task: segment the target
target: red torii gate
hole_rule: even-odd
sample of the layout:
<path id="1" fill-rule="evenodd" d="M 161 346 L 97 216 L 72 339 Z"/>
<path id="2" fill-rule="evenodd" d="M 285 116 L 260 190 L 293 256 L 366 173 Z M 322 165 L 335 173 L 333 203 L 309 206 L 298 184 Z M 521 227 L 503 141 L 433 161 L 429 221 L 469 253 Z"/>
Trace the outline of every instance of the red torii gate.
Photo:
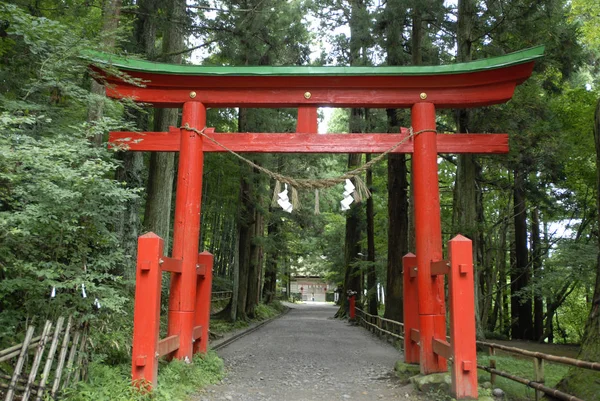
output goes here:
<path id="1" fill-rule="evenodd" d="M 128 98 L 157 107 L 183 108 L 182 124 L 200 130 L 235 152 L 346 153 L 383 153 L 406 137 L 406 131 L 396 134 L 335 134 L 317 135 L 317 107 L 411 108 L 412 130 L 422 132 L 393 151 L 400 153 L 412 153 L 415 215 L 416 254 L 404 258 L 407 302 L 405 308 L 406 361 L 420 364 L 422 374 L 447 371 L 447 356 L 454 355 L 453 391 L 458 398 L 477 396 L 474 317 L 472 286 L 469 290 L 471 305 L 459 305 L 455 297 L 462 291 L 451 290 L 452 344 L 446 343 L 446 329 L 443 273 L 456 274 L 473 282 L 470 241 L 461 236 L 451 241 L 452 267 L 443 259 L 437 161 L 438 153 L 508 153 L 508 134 L 436 134 L 436 108 L 468 108 L 501 103 L 511 100 L 515 87 L 530 76 L 536 59 L 543 55 L 542 46 L 494 58 L 443 66 L 395 67 L 213 67 L 161 64 L 98 53 L 91 54 L 92 68 L 107 81 L 106 94 L 114 98 Z M 143 379 L 155 385 L 158 356 L 169 355 L 179 358 L 191 358 L 194 352 L 206 352 L 209 319 L 212 254 L 198 252 L 203 160 L 204 152 L 222 152 L 227 151 L 192 130 L 171 127 L 169 132 L 111 132 L 109 142 L 114 146 L 123 146 L 130 151 L 180 151 L 179 160 L 172 259 L 162 255 L 162 240 L 151 232 L 139 238 L 132 366 L 133 380 Z M 206 129 L 206 107 L 298 107 L 297 133 L 215 133 L 213 129 Z M 161 270 L 172 272 L 168 321 L 168 338 L 158 342 Z M 109 65 L 128 75 L 129 79 L 109 74 L 103 67 Z"/>

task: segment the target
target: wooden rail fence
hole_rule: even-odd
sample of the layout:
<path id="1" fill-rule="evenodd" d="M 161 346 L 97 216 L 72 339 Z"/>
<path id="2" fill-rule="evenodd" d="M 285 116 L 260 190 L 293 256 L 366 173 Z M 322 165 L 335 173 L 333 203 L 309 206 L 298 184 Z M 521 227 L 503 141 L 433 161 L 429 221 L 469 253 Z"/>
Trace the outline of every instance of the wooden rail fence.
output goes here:
<path id="1" fill-rule="evenodd" d="M 85 369 L 87 362 L 85 358 L 85 350 L 87 339 L 87 331 L 85 327 L 79 327 L 70 316 L 65 324 L 65 319 L 61 316 L 55 324 L 47 320 L 40 335 L 34 337 L 35 327 L 29 325 L 23 342 L 19 344 L 0 351 L 0 364 L 15 361 L 12 373 L 0 372 L 0 393 L 6 401 L 11 401 L 18 397 L 23 401 L 31 399 L 39 401 L 49 396 L 55 399 L 60 392 L 69 386 L 77 382 L 85 376 Z M 44 357 L 46 358 L 39 379 L 38 376 Z"/>
<path id="2" fill-rule="evenodd" d="M 232 297 L 232 291 L 218 291 L 216 292 L 212 292 L 211 300 L 214 301 L 227 300 Z"/>
<path id="3" fill-rule="evenodd" d="M 576 397 L 544 385 L 544 361 L 548 361 L 595 371 L 600 371 L 600 363 L 580 360 L 574 358 L 564 357 L 541 353 L 484 341 L 477 341 L 477 345 L 483 347 L 488 347 L 490 357 L 489 366 L 477 365 L 478 368 L 490 373 L 490 382 L 495 385 L 496 377 L 500 376 L 535 389 L 535 400 L 538 401 L 542 399 L 544 393 L 549 395 L 557 399 L 567 401 L 585 401 Z M 399 322 L 372 315 L 359 308 L 356 308 L 356 317 L 359 324 L 378 336 L 396 340 L 401 340 L 397 343 L 403 348 L 404 342 L 404 324 Z M 533 358 L 534 379 L 529 379 L 521 377 L 496 369 L 496 361 L 493 357 L 496 350 L 501 350 L 506 352 Z M 446 340 L 451 341 L 448 336 Z"/>

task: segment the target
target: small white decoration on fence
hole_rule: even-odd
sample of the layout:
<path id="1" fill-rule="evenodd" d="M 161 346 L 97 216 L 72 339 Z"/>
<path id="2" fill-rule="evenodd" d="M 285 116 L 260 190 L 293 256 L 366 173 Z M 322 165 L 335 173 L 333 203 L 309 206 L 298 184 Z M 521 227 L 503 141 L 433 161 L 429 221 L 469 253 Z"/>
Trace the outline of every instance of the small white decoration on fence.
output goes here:
<path id="1" fill-rule="evenodd" d="M 350 180 L 351 179 L 346 179 L 345 185 L 344 187 L 345 191 L 343 193 L 344 199 L 340 202 L 341 204 L 341 209 L 342 211 L 349 210 L 350 208 L 350 204 L 353 203 L 354 199 L 352 195 L 354 191 L 355 187 Z"/>
<path id="2" fill-rule="evenodd" d="M 56 288 L 54 287 L 52 287 L 51 296 L 50 294 L 51 298 L 55 298 L 56 296 Z"/>
<path id="3" fill-rule="evenodd" d="M 289 213 L 291 213 L 293 209 L 293 207 L 292 202 L 291 204 L 289 200 L 288 193 L 287 184 L 285 184 L 285 188 L 284 191 L 280 192 L 278 195 L 278 199 L 277 203 L 281 206 L 283 210 Z"/>
<path id="4" fill-rule="evenodd" d="M 82 296 L 83 298 L 87 298 L 87 295 L 85 290 L 85 286 L 82 282 L 81 289 L 82 287 Z"/>
<path id="5" fill-rule="evenodd" d="M 97 307 L 97 309 L 100 309 L 101 307 L 101 305 L 98 299 L 99 298 L 95 298 L 93 305 Z"/>

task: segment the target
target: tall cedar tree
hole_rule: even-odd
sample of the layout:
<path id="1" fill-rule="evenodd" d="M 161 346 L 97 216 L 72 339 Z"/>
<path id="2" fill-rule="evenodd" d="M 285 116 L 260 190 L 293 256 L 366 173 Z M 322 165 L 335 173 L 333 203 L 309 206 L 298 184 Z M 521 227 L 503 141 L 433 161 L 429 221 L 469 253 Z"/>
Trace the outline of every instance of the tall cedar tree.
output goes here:
<path id="1" fill-rule="evenodd" d="M 387 184 L 388 192 L 388 243 L 386 285 L 384 318 L 403 322 L 403 277 L 402 258 L 408 251 L 409 217 L 408 187 L 406 158 L 405 154 L 388 154 L 388 180 Z M 403 0 L 388 0 L 383 15 L 382 25 L 385 37 L 386 63 L 391 66 L 403 65 L 405 63 L 404 50 L 402 44 L 404 27 L 407 19 L 407 6 Z M 399 128 L 398 109 L 387 109 L 388 127 L 388 132 L 397 133 Z M 413 54 L 415 54 L 415 46 L 413 46 Z"/>

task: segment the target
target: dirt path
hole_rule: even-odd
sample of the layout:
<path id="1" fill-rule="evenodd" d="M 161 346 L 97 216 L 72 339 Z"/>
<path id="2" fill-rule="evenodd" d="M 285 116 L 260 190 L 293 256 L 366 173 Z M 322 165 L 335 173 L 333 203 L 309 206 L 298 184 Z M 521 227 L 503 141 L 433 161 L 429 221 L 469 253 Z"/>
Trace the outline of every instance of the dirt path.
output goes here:
<path id="1" fill-rule="evenodd" d="M 289 313 L 252 333 L 219 350 L 218 354 L 224 359 L 228 375 L 222 384 L 208 387 L 194 401 L 217 401 L 222 400 L 245 401 L 264 401 L 357 400 L 361 401 L 411 399 L 409 387 L 402 387 L 393 376 L 393 363 L 402 358 L 402 354 L 390 345 L 378 339 L 362 328 L 353 326 L 344 321 L 332 319 L 337 307 L 326 304 L 295 304 Z"/>

